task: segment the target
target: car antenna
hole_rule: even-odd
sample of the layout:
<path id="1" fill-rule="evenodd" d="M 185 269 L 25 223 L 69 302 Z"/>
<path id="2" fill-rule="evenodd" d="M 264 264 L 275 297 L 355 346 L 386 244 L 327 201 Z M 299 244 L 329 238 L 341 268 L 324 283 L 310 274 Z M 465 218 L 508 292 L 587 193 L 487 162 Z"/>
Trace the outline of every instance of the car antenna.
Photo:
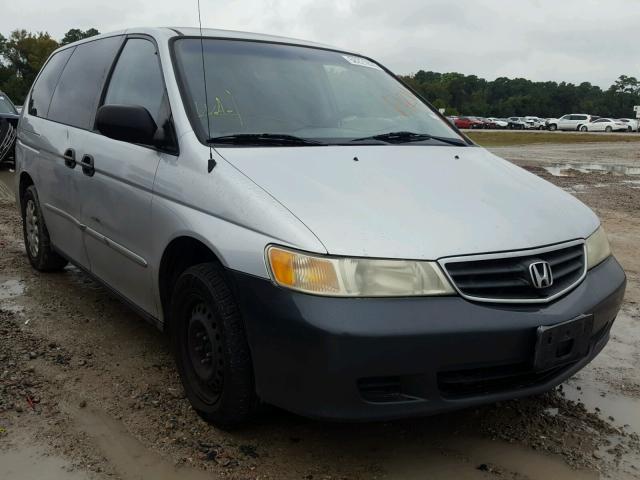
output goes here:
<path id="1" fill-rule="evenodd" d="M 207 125 L 207 140 L 211 138 L 211 134 L 209 112 L 209 108 L 207 87 L 206 72 L 203 41 L 202 32 L 201 11 L 200 6 L 200 0 L 197 0 L 198 17 L 200 37 L 202 66 L 204 87 L 205 101 Z M 209 152 L 210 156 L 208 160 L 208 165 L 207 170 L 209 174 L 217 164 L 213 157 L 212 152 L 213 150 L 211 145 L 209 142 Z"/>

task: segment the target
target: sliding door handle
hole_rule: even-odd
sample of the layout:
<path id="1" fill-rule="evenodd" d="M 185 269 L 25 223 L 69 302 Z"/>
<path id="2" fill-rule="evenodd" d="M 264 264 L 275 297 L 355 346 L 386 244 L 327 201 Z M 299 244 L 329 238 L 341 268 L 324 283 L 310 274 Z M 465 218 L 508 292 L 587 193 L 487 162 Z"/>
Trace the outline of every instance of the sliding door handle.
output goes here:
<path id="1" fill-rule="evenodd" d="M 81 164 L 82 170 L 84 174 L 90 177 L 91 177 L 95 174 L 94 159 L 91 155 L 86 154 L 82 157 Z"/>
<path id="2" fill-rule="evenodd" d="M 74 169 L 76 165 L 76 155 L 74 149 L 70 148 L 69 148 L 64 152 L 63 156 L 65 165 L 69 168 Z"/>

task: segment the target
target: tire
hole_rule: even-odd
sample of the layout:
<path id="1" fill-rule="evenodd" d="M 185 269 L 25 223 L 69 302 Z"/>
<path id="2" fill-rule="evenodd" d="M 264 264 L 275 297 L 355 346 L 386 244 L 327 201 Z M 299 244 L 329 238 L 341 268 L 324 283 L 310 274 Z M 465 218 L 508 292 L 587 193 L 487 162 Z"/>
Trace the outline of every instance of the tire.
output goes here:
<path id="1" fill-rule="evenodd" d="M 612 131 L 612 127 L 608 126 L 605 128 L 605 132 L 607 133 L 611 133 Z"/>
<path id="2" fill-rule="evenodd" d="M 31 185 L 26 190 L 21 199 L 22 211 L 21 210 L 23 229 L 23 233 L 26 252 L 31 265 L 37 270 L 43 272 L 61 271 L 68 264 L 67 260 L 62 257 L 53 250 L 40 205 L 37 192 L 35 186 Z"/>
<path id="3" fill-rule="evenodd" d="M 552 131 L 556 131 L 557 129 L 557 125 L 555 124 L 550 124 L 548 127 L 549 130 Z"/>
<path id="4" fill-rule="evenodd" d="M 630 134 L 633 130 L 631 126 L 628 126 L 627 130 Z"/>
<path id="5" fill-rule="evenodd" d="M 583 125 L 578 129 L 582 132 L 586 132 L 588 131 L 588 127 L 585 125 Z"/>
<path id="6" fill-rule="evenodd" d="M 227 284 L 221 267 L 215 263 L 204 263 L 189 268 L 178 278 L 172 296 L 169 320 L 169 334 L 178 371 L 187 397 L 198 414 L 206 421 L 222 428 L 231 428 L 245 422 L 255 411 L 258 404 L 255 388 L 251 357 L 239 309 Z"/>

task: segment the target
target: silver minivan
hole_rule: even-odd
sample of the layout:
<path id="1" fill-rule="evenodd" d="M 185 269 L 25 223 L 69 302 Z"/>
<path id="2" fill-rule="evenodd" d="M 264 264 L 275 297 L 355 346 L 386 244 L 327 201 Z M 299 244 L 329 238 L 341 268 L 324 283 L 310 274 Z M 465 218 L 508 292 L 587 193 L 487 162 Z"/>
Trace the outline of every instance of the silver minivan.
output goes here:
<path id="1" fill-rule="evenodd" d="M 70 262 L 94 277 L 169 335 L 187 397 L 201 417 L 223 427 L 245 421 L 262 401 L 313 418 L 368 420 L 423 415 L 548 391 L 586 365 L 604 348 L 624 294 L 626 276 L 612 254 L 597 215 L 570 194 L 475 145 L 416 93 L 376 61 L 356 53 L 298 40 L 237 32 L 180 28 L 139 28 L 102 35 L 61 47 L 49 58 L 30 91 L 19 123 L 16 158 L 17 200 L 23 218 L 25 245 L 30 263 L 39 271 L 60 271 Z"/>

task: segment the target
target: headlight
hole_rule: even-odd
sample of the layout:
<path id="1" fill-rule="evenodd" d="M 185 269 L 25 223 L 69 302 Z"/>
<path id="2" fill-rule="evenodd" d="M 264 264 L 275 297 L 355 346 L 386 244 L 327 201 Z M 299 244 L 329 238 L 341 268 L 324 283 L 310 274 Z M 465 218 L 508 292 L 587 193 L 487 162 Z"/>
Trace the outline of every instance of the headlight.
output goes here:
<path id="1" fill-rule="evenodd" d="M 436 262 L 432 262 L 333 257 L 308 254 L 270 245 L 266 250 L 267 261 L 273 279 L 278 285 L 295 290 L 318 295 L 346 297 L 389 297 L 447 295 L 455 293 L 453 289 Z"/>
<path id="2" fill-rule="evenodd" d="M 590 269 L 601 263 L 604 260 L 611 255 L 610 245 L 609 244 L 606 233 L 601 225 L 593 234 L 588 237 L 586 241 L 587 255 L 587 268 Z"/>

